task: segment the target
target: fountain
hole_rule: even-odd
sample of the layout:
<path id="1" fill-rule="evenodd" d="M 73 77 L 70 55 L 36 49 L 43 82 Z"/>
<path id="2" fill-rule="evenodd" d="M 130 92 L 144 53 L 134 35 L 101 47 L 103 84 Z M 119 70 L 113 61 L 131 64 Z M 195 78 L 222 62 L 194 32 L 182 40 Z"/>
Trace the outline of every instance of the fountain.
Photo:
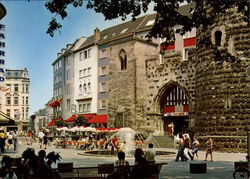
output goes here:
<path id="1" fill-rule="evenodd" d="M 115 135 L 118 139 L 119 143 L 119 149 L 126 153 L 126 156 L 133 156 L 136 148 L 141 148 L 144 150 L 148 149 L 147 148 L 149 143 L 152 143 L 154 146 L 155 151 L 156 149 L 156 155 L 167 155 L 174 154 L 173 152 L 169 152 L 164 150 L 160 148 L 159 144 L 157 142 L 150 133 L 143 131 L 135 131 L 129 127 L 125 127 L 120 129 L 112 135 L 110 137 L 108 140 L 109 142 Z M 79 153 L 77 154 L 87 155 L 104 156 L 117 155 L 116 150 L 112 153 L 110 149 L 96 149 L 98 150 L 88 151 L 84 151 L 83 153 Z"/>

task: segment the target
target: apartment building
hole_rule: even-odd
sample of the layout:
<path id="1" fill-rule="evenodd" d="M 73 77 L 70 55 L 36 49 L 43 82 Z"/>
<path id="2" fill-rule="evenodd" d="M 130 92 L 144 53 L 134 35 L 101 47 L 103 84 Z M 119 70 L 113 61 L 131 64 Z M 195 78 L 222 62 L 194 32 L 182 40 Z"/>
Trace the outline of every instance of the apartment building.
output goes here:
<path id="1" fill-rule="evenodd" d="M 0 103 L 0 111 L 1 111 L 5 113 L 10 117 L 16 120 L 18 124 L 18 125 L 14 127 L 12 126 L 6 126 L 7 129 L 13 128 L 18 129 L 19 132 L 28 130 L 29 118 L 29 96 L 30 80 L 27 67 L 22 70 L 16 70 L 6 69 L 5 74 L 4 73 L 5 77 L 6 80 L 4 82 L 6 87 L 4 91 L 1 91 L 0 98 L 1 98 Z"/>

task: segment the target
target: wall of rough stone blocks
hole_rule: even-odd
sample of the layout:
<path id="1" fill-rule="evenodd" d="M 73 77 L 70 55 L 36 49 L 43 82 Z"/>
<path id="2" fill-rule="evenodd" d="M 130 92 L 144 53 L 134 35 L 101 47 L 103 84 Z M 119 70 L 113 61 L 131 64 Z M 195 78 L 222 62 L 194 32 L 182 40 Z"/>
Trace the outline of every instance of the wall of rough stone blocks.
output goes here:
<path id="1" fill-rule="evenodd" d="M 249 120 L 250 112 L 249 108 L 250 100 L 250 84 L 249 77 L 246 76 L 246 69 L 250 64 L 249 54 L 250 34 L 250 30 L 247 24 L 242 20 L 243 16 L 234 9 L 226 11 L 225 15 L 222 14 L 218 15 L 216 22 L 205 31 L 201 28 L 197 30 L 198 34 L 197 35 L 198 41 L 205 37 L 209 37 L 214 45 L 206 46 L 198 46 L 196 60 L 197 65 L 196 70 L 196 87 L 195 91 L 196 97 L 196 109 L 195 113 L 196 119 L 196 126 L 202 126 L 202 128 L 197 128 L 198 136 L 213 136 L 219 150 L 228 151 L 244 151 L 246 148 L 246 141 L 245 137 L 250 126 Z M 221 51 L 222 55 L 228 53 L 236 57 L 237 62 L 225 62 L 215 61 L 215 52 L 213 48 L 215 44 L 214 32 L 219 29 L 222 33 L 222 44 L 217 48 Z"/>

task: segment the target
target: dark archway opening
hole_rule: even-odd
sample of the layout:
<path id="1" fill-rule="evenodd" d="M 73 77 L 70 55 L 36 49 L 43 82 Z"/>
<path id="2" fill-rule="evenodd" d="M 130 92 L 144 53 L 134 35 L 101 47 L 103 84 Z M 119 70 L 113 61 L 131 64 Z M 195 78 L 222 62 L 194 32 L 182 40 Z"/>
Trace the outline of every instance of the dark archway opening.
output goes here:
<path id="1" fill-rule="evenodd" d="M 169 135 L 171 136 L 170 132 L 169 127 L 172 126 L 173 134 L 176 135 L 177 133 L 185 131 L 188 128 L 189 124 L 189 118 L 188 114 L 189 110 L 189 106 L 187 96 L 185 90 L 176 83 L 174 82 L 164 87 L 166 88 L 162 90 L 159 101 L 161 113 L 163 114 L 163 119 L 162 117 L 163 123 L 164 133 Z"/>

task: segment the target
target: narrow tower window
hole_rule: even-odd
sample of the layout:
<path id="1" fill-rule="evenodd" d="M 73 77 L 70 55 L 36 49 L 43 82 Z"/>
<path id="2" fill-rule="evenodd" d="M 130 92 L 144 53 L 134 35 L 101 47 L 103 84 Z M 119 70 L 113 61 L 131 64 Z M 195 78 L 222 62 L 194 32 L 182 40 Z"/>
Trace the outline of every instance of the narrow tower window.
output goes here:
<path id="1" fill-rule="evenodd" d="M 215 35 L 215 45 L 217 46 L 221 46 L 221 44 L 222 32 L 218 30 L 219 31 L 216 31 L 214 35 Z"/>

